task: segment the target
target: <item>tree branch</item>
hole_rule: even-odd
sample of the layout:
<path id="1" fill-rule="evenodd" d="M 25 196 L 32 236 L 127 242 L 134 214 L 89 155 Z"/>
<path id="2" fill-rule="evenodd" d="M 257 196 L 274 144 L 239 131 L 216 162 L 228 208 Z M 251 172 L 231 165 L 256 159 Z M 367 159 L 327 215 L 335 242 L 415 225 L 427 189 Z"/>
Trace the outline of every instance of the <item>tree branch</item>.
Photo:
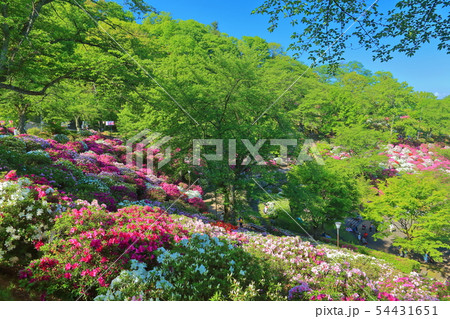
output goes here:
<path id="1" fill-rule="evenodd" d="M 61 76 L 56 78 L 50 82 L 45 85 L 40 91 L 34 91 L 26 89 L 12 85 L 3 83 L 0 83 L 0 88 L 1 88 L 17 92 L 23 94 L 27 95 L 40 96 L 45 95 L 46 91 L 52 86 L 56 84 L 61 81 L 61 80 L 70 78 L 69 75 L 70 75 L 76 71 L 77 70 L 73 70 Z"/>
<path id="2" fill-rule="evenodd" d="M 32 11 L 30 14 L 28 21 L 23 27 L 21 33 L 22 38 L 21 39 L 18 44 L 12 51 L 10 61 L 13 61 L 18 51 L 24 40 L 28 38 L 29 33 L 30 33 L 35 22 L 38 17 L 43 6 L 56 0 L 42 0 L 37 2 L 38 3 L 33 2 L 32 7 Z"/>

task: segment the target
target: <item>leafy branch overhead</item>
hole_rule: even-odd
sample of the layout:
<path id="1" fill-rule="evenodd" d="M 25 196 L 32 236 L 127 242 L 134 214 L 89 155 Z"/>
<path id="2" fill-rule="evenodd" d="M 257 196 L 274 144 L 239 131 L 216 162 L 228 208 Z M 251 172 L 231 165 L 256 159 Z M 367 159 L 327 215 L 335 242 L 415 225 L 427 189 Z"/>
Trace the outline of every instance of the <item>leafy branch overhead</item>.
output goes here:
<path id="1" fill-rule="evenodd" d="M 95 47 L 106 53 L 118 48 L 98 30 L 95 22 L 85 13 L 88 12 L 96 21 L 100 21 L 110 28 L 116 29 L 120 28 L 120 22 L 130 22 L 134 21 L 133 13 L 147 13 L 153 11 L 153 8 L 145 4 L 143 0 L 129 0 L 125 3 L 132 12 L 122 10 L 121 6 L 113 2 L 81 0 L 74 1 L 52 0 L 14 0 L 0 0 L 0 36 L 2 40 L 0 48 L 0 88 L 28 95 L 45 95 L 48 89 L 66 78 L 85 79 L 88 67 L 77 58 L 77 50 L 80 45 L 87 47 Z"/>
<path id="2" fill-rule="evenodd" d="M 279 25 L 282 18 L 288 19 L 290 24 L 295 28 L 291 36 L 292 42 L 288 48 L 296 52 L 297 57 L 306 52 L 309 59 L 319 63 L 335 64 L 342 60 L 345 50 L 354 45 L 352 41 L 357 41 L 358 46 L 372 52 L 373 60 L 387 61 L 393 58 L 392 54 L 396 52 L 403 53 L 407 56 L 412 56 L 426 43 L 432 42 L 437 44 L 437 49 L 450 53 L 449 34 L 450 26 L 449 1 L 441 0 L 432 1 L 426 0 L 404 0 L 386 3 L 381 3 L 377 0 L 363 1 L 334 0 L 324 1 L 315 0 L 306 1 L 266 0 L 263 4 L 254 10 L 254 14 L 269 15 L 269 31 L 273 32 Z"/>

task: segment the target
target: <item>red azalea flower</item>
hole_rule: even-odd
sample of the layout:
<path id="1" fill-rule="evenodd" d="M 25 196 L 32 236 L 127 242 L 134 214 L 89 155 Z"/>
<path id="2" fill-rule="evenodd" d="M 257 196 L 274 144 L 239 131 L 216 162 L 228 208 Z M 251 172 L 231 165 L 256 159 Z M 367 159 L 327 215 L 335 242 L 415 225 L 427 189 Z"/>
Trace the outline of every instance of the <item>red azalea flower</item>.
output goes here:
<path id="1" fill-rule="evenodd" d="M 18 177 L 15 170 L 8 172 L 5 176 L 5 180 L 8 180 L 15 181 L 19 178 Z"/>
<path id="2" fill-rule="evenodd" d="M 45 244 L 41 241 L 37 241 L 39 242 L 36 242 L 35 246 L 34 246 L 36 250 L 38 250 Z"/>

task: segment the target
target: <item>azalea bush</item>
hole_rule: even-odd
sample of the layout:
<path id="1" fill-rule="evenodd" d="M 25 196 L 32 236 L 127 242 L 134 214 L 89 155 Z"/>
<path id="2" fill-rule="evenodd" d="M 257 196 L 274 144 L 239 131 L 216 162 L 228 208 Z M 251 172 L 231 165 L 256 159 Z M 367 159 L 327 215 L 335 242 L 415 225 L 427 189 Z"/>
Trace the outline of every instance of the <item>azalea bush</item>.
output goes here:
<path id="1" fill-rule="evenodd" d="M 5 179 L 0 181 L 0 260 L 8 260 L 14 264 L 19 262 L 23 264 L 27 262 L 35 252 L 34 246 L 39 242 L 46 239 L 46 231 L 52 227 L 55 215 L 66 209 L 66 205 L 70 205 L 70 198 L 63 196 L 56 190 L 46 185 L 33 184 L 31 180 L 27 178 L 18 178 L 15 172 L 13 171 L 5 175 Z"/>
<path id="2" fill-rule="evenodd" d="M 48 165 L 52 163 L 52 159 L 48 153 L 42 150 L 32 150 L 34 151 L 30 151 L 25 154 L 25 163 L 28 165 Z"/>
<path id="3" fill-rule="evenodd" d="M 26 143 L 22 140 L 9 135 L 0 135 L 0 146 L 1 146 L 8 149 L 8 150 L 17 152 L 21 153 L 25 153 L 26 151 Z"/>
<path id="4" fill-rule="evenodd" d="M 297 286 L 294 287 L 289 290 L 288 299 L 289 300 L 303 300 L 305 292 L 307 292 L 311 291 L 308 284 L 304 282 L 300 282 Z"/>
<path id="5" fill-rule="evenodd" d="M 247 296 L 249 300 L 268 299 L 268 295 L 276 296 L 277 287 L 270 285 L 270 270 L 249 254 L 225 241 L 215 237 L 211 238 L 206 235 L 194 234 L 191 239 L 183 239 L 170 250 L 159 248 L 156 253 L 157 257 L 157 266 L 147 271 L 145 265 L 135 264 L 134 270 L 122 272 L 112 283 L 109 289 L 103 294 L 98 296 L 95 300 L 131 300 L 135 299 L 146 300 L 233 300 L 237 297 Z M 251 288 L 245 293 L 246 288 Z"/>
<path id="6" fill-rule="evenodd" d="M 218 221 L 210 224 L 213 226 L 216 226 L 224 228 L 227 232 L 232 232 L 234 230 L 238 229 L 238 227 L 229 223 L 227 223 L 222 221 Z"/>
<path id="7" fill-rule="evenodd" d="M 63 134 L 57 134 L 53 136 L 53 139 L 59 143 L 63 144 L 69 142 L 69 137 L 67 135 Z"/>
<path id="8" fill-rule="evenodd" d="M 424 278 L 417 273 L 412 272 L 407 276 L 403 275 L 391 276 L 385 276 L 384 279 L 377 282 L 377 289 L 381 292 L 376 296 L 380 300 L 405 300 L 414 301 L 421 300 L 432 301 L 448 299 L 450 294 L 449 286 L 442 283 L 434 281 L 428 278 Z"/>
<path id="9" fill-rule="evenodd" d="M 148 199 L 162 202 L 166 200 L 167 196 L 167 195 L 163 189 L 154 187 L 153 188 L 149 188 L 146 192 L 146 196 Z"/>
<path id="10" fill-rule="evenodd" d="M 177 225 L 159 208 L 136 206 L 121 209 L 116 213 L 109 213 L 99 206 L 87 206 L 80 209 L 73 209 L 66 212 L 56 219 L 55 225 L 52 231 L 52 240 L 39 248 L 43 255 L 40 259 L 33 260 L 21 274 L 25 286 L 32 289 L 68 299 L 84 298 L 91 299 L 96 295 L 96 290 L 100 287 L 107 287 L 113 278 L 117 276 L 124 269 L 128 269 L 130 260 L 134 259 L 149 265 L 155 265 L 154 254 L 159 247 L 170 248 L 174 243 L 186 237 L 187 232 Z"/>
<path id="11" fill-rule="evenodd" d="M 13 170 L 22 169 L 24 165 L 24 153 L 22 152 L 16 151 L 0 144 L 0 170 L 6 171 Z"/>
<path id="12" fill-rule="evenodd" d="M 55 165 L 70 173 L 76 180 L 79 180 L 83 178 L 84 176 L 83 171 L 70 161 L 65 159 L 60 159 L 55 162 Z"/>
<path id="13" fill-rule="evenodd" d="M 211 237 L 215 237 L 226 240 L 230 243 L 237 246 L 241 246 L 245 243 L 249 242 L 249 237 L 245 233 L 237 232 L 232 232 L 221 226 L 221 223 L 217 224 L 212 223 L 207 217 L 201 216 L 192 216 L 190 217 L 180 216 L 176 218 L 176 221 L 182 225 L 184 229 L 188 230 L 190 234 L 205 234 Z"/>
<path id="14" fill-rule="evenodd" d="M 196 208 L 200 211 L 204 211 L 207 210 L 207 206 L 206 205 L 202 199 L 197 197 L 195 197 L 187 199 L 187 202 L 191 205 Z"/>
<path id="15" fill-rule="evenodd" d="M 26 145 L 26 151 L 42 150 L 46 149 L 50 147 L 50 143 L 49 143 L 44 139 L 36 136 L 24 134 L 17 136 L 17 138 L 24 141 Z"/>
<path id="16" fill-rule="evenodd" d="M 389 258 L 376 251 L 367 252 L 368 248 L 358 247 L 358 251 L 370 255 L 366 256 L 352 252 L 356 248 L 338 249 L 326 245 L 316 246 L 279 228 L 271 228 L 272 233 L 285 235 L 281 237 L 247 231 L 227 223 L 217 222 L 213 214 L 205 214 L 206 206 L 203 200 L 203 189 L 199 186 L 182 183 L 164 175 L 138 168 L 126 162 L 126 148 L 120 140 L 94 134 L 82 140 L 63 143 L 63 139 L 43 139 L 28 135 L 0 137 L 0 171 L 18 170 L 7 174 L 5 178 L 0 177 L 0 259 L 3 265 L 21 263 L 24 268 L 20 274 L 23 286 L 35 292 L 45 292 L 53 298 L 70 300 L 78 298 L 104 300 L 386 300 L 448 300 L 448 286 L 411 272 L 420 264 L 395 257 Z M 386 154 L 390 158 L 389 165 L 373 166 L 372 184 L 381 189 L 384 182 L 401 173 L 422 170 L 448 170 L 447 158 L 436 153 L 441 150 L 435 145 L 409 146 L 405 145 L 388 146 Z M 323 154 L 336 159 L 329 160 L 337 163 L 352 161 L 356 155 L 330 146 Z M 162 160 L 159 150 L 145 150 L 155 160 Z"/>
<path id="17" fill-rule="evenodd" d="M 100 180 L 98 178 L 91 176 L 85 176 L 85 177 L 78 181 L 77 184 L 78 191 L 81 193 L 82 192 L 89 194 L 96 192 L 108 193 L 110 190 L 108 186 Z"/>
<path id="18" fill-rule="evenodd" d="M 46 178 L 53 187 L 57 187 L 59 189 L 69 189 L 73 188 L 76 184 L 76 179 L 68 169 L 54 165 L 45 165 L 35 166 L 33 165 L 26 168 L 26 174 L 33 174 L 37 176 L 41 176 Z"/>
<path id="19" fill-rule="evenodd" d="M 432 171 L 441 170 L 450 174 L 450 160 L 444 156 L 441 155 L 442 150 L 438 145 L 430 144 L 422 144 L 418 147 L 411 146 L 406 144 L 400 144 L 396 145 L 388 144 L 384 153 L 388 158 L 388 165 L 390 168 L 394 168 L 398 171 L 403 172 L 426 171 Z"/>
<path id="20" fill-rule="evenodd" d="M 247 236 L 249 242 L 242 245 L 244 249 L 254 255 L 269 262 L 273 268 L 277 268 L 280 273 L 284 273 L 291 289 L 302 283 L 307 283 L 310 290 L 298 295 L 304 300 L 379 300 L 378 296 L 391 296 L 400 300 L 436 300 L 445 294 L 440 287 L 445 287 L 440 283 L 431 279 L 422 277 L 415 273 L 405 276 L 414 281 L 414 286 L 405 283 L 394 279 L 401 276 L 400 272 L 389 265 L 381 262 L 375 258 L 354 253 L 350 251 L 331 249 L 327 247 L 316 248 L 298 237 L 277 237 L 269 236 L 265 237 L 259 236 Z M 437 287 L 441 290 L 436 289 L 431 287 Z"/>

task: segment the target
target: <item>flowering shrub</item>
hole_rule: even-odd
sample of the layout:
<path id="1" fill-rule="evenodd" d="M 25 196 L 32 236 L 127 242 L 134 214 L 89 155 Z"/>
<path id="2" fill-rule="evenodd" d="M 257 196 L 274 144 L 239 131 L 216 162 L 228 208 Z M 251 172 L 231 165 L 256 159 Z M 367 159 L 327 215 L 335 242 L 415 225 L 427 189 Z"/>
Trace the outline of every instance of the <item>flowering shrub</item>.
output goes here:
<path id="1" fill-rule="evenodd" d="M 30 263 L 21 273 L 24 285 L 35 291 L 45 291 L 57 298 L 76 299 L 81 295 L 90 300 L 100 292 L 99 299 L 240 300 L 276 300 L 280 299 L 301 300 L 425 300 L 448 299 L 448 286 L 410 272 L 411 267 L 392 266 L 389 259 L 386 264 L 372 257 L 355 254 L 353 246 L 338 250 L 323 246 L 316 247 L 286 231 L 277 228 L 277 232 L 287 237 L 259 235 L 252 232 L 238 232 L 234 225 L 213 221 L 214 217 L 199 213 L 207 210 L 202 198 L 203 191 L 200 186 L 168 182 L 169 176 L 153 174 L 125 163 L 126 148 L 120 140 L 94 134 L 83 141 L 62 143 L 55 140 L 46 140 L 28 135 L 0 137 L 0 171 L 15 169 L 27 178 L 19 178 L 15 172 L 9 172 L 0 183 L 0 260 L 11 263 Z M 410 146 L 401 145 L 387 147 L 391 168 L 385 165 L 373 177 L 373 186 L 377 186 L 377 180 L 416 170 L 448 170 L 448 159 L 436 154 L 439 149 L 433 145 Z M 353 156 L 335 147 L 328 155 L 340 160 Z M 74 202 L 53 187 L 64 190 L 81 199 Z M 154 160 L 162 160 L 162 155 L 156 150 L 149 150 Z M 160 207 L 172 216 L 172 220 L 156 207 Z M 195 239 L 176 243 L 189 235 Z M 127 207 L 138 204 L 143 207 Z M 407 265 L 403 260 L 396 262 Z"/>
<path id="2" fill-rule="evenodd" d="M 224 228 L 227 232 L 232 232 L 234 230 L 238 229 L 238 227 L 234 225 L 221 221 L 216 222 L 210 224 L 213 226 L 216 226 Z"/>
<path id="3" fill-rule="evenodd" d="M 0 260 L 9 259 L 14 263 L 18 262 L 25 263 L 31 256 L 34 251 L 34 244 L 42 240 L 46 237 L 45 233 L 53 224 L 55 215 L 66 208 L 61 205 L 62 201 L 69 202 L 69 198 L 60 196 L 58 192 L 50 187 L 43 185 L 34 185 L 29 178 L 17 178 L 14 172 L 10 172 L 5 176 L 5 180 L 0 181 Z"/>
<path id="4" fill-rule="evenodd" d="M 104 204 L 105 205 L 107 210 L 110 211 L 115 211 L 117 210 L 116 201 L 114 197 L 113 197 L 108 193 L 94 193 L 93 196 L 100 204 Z"/>
<path id="5" fill-rule="evenodd" d="M 249 238 L 244 233 L 234 232 L 229 232 L 224 228 L 219 226 L 215 226 L 208 222 L 208 218 L 201 216 L 192 216 L 188 218 L 181 216 L 176 219 L 176 221 L 183 225 L 183 228 L 189 231 L 190 234 L 194 234 L 196 233 L 209 235 L 211 237 L 216 237 L 220 239 L 224 239 L 233 244 L 237 246 L 240 246 L 249 241 Z"/>
<path id="6" fill-rule="evenodd" d="M 266 275 L 262 265 L 250 255 L 224 241 L 204 235 L 194 234 L 190 240 L 184 238 L 169 251 L 164 248 L 157 249 L 157 266 L 149 271 L 145 271 L 145 264 L 135 264 L 134 270 L 122 272 L 120 276 L 113 280 L 110 288 L 103 295 L 99 295 L 95 300 L 129 300 L 138 298 L 142 300 L 208 300 L 212 299 L 229 300 L 233 299 L 232 287 L 233 279 L 238 282 L 240 287 L 257 286 L 265 289 L 265 293 L 250 294 L 249 299 L 256 300 L 267 294 Z"/>
<path id="7" fill-rule="evenodd" d="M 389 157 L 388 161 L 388 165 L 400 172 L 408 172 L 434 170 L 441 170 L 450 173 L 450 161 L 444 157 L 439 155 L 435 150 L 439 150 L 438 146 L 431 144 L 422 144 L 418 147 L 414 147 L 406 144 L 399 144 L 395 146 L 389 143 L 385 155 Z"/>
<path id="8" fill-rule="evenodd" d="M 59 159 L 61 160 L 57 160 L 55 164 L 56 166 L 62 168 L 67 171 L 70 172 L 71 175 L 78 180 L 82 179 L 84 176 L 83 171 L 70 161 L 69 160 Z"/>
<path id="9" fill-rule="evenodd" d="M 45 139 L 31 135 L 30 135 L 23 134 L 18 136 L 17 137 L 25 142 L 27 151 L 39 150 L 43 150 L 49 148 L 50 148 L 50 143 L 48 143 Z"/>
<path id="10" fill-rule="evenodd" d="M 59 143 L 63 144 L 69 142 L 69 139 L 67 135 L 63 134 L 57 134 L 53 136 L 53 139 Z"/>
<path id="11" fill-rule="evenodd" d="M 103 182 L 96 178 L 87 176 L 82 179 L 78 181 L 77 185 L 79 189 L 80 192 L 94 193 L 95 192 L 109 193 L 109 189 Z"/>
<path id="12" fill-rule="evenodd" d="M 10 134 L 9 130 L 6 127 L 2 126 L 4 124 L 0 123 L 0 135 L 6 135 Z"/>
<path id="13" fill-rule="evenodd" d="M 187 201 L 189 204 L 196 208 L 200 211 L 204 211 L 208 209 L 207 208 L 205 204 L 202 199 L 197 197 L 192 197 L 194 198 L 189 198 Z"/>
<path id="14" fill-rule="evenodd" d="M 383 293 L 379 293 L 377 297 L 379 299 L 377 300 L 386 301 L 398 301 L 399 299 L 390 294 L 386 292 L 381 292 Z"/>
<path id="15" fill-rule="evenodd" d="M 1 146 L 8 149 L 9 150 L 21 153 L 25 153 L 26 151 L 26 144 L 23 140 L 7 135 L 0 135 L 0 146 Z"/>
<path id="16" fill-rule="evenodd" d="M 428 278 L 421 277 L 418 273 L 412 272 L 407 276 L 403 275 L 392 276 L 386 277 L 386 279 L 377 282 L 377 288 L 380 292 L 377 297 L 380 300 L 388 300 L 392 301 L 397 300 L 424 300 L 431 301 L 438 300 L 448 294 L 448 287 L 439 282 L 434 282 Z"/>
<path id="17" fill-rule="evenodd" d="M 47 165 L 51 164 L 52 161 L 50 155 L 46 152 L 42 150 L 33 150 L 35 151 L 30 151 L 25 154 L 25 163 L 29 165 L 43 165 L 47 164 Z"/>
<path id="18" fill-rule="evenodd" d="M 73 154 L 72 154 L 66 150 L 50 149 L 46 149 L 45 151 L 49 154 L 53 161 L 58 161 L 59 159 L 63 159 L 71 161 L 73 161 Z"/>
<path id="19" fill-rule="evenodd" d="M 300 282 L 300 285 L 298 285 L 290 289 L 288 295 L 288 300 L 302 300 L 303 294 L 304 293 L 310 291 L 312 291 L 311 290 L 306 282 Z"/>
<path id="20" fill-rule="evenodd" d="M 82 165 L 97 164 L 97 157 L 95 153 L 82 153 L 77 156 L 75 160 L 78 165 Z"/>
<path id="21" fill-rule="evenodd" d="M 119 274 L 121 270 L 128 267 L 130 259 L 134 259 L 152 265 L 154 257 L 154 251 L 160 247 L 168 248 L 175 242 L 185 238 L 185 231 L 177 225 L 173 224 L 171 219 L 161 210 L 137 206 L 122 209 L 115 213 L 109 213 L 100 208 L 90 206 L 79 209 L 74 209 L 62 214 L 56 221 L 53 231 L 53 240 L 39 249 L 45 254 L 42 258 L 32 261 L 27 268 L 21 275 L 28 287 L 71 298 L 75 298 L 81 295 L 88 299 L 96 295 L 96 288 L 108 286 L 111 280 Z"/>
<path id="22" fill-rule="evenodd" d="M 69 150 L 70 150 L 74 151 L 78 153 L 89 150 L 85 142 L 81 141 L 74 141 L 72 142 L 67 142 L 65 145 L 65 147 Z"/>
<path id="23" fill-rule="evenodd" d="M 181 196 L 181 192 L 180 191 L 176 185 L 172 184 L 164 183 L 164 182 L 159 186 L 162 188 L 169 198 L 174 199 L 176 199 Z"/>
<path id="24" fill-rule="evenodd" d="M 317 249 L 307 242 L 303 242 L 297 237 L 247 236 L 249 243 L 244 243 L 243 248 L 253 254 L 267 260 L 286 274 L 287 280 L 294 288 L 300 282 L 305 282 L 311 290 L 300 295 L 303 300 L 376 300 L 388 294 L 400 300 L 435 300 L 444 297 L 446 288 L 440 283 L 428 278 L 424 278 L 415 273 L 399 280 L 399 272 L 387 264 L 382 263 L 373 257 L 357 254 L 350 251 L 331 249 L 324 247 Z M 367 273 L 361 270 L 365 269 Z"/>
<path id="25" fill-rule="evenodd" d="M 117 162 L 117 160 L 114 156 L 107 154 L 102 154 L 97 157 L 98 162 L 105 166 L 109 166 L 114 164 L 113 163 Z"/>
<path id="26" fill-rule="evenodd" d="M 137 200 L 137 196 L 136 191 L 131 189 L 132 188 L 127 185 L 115 185 L 110 187 L 112 195 L 116 200 L 116 201 L 121 200 L 127 200 L 132 201 Z"/>
<path id="27" fill-rule="evenodd" d="M 50 166 L 44 165 L 46 166 L 38 166 L 40 167 L 32 166 L 28 167 L 26 171 L 29 174 L 34 174 L 34 175 L 46 178 L 51 186 L 56 187 L 60 189 L 72 188 L 76 183 L 76 179 L 71 173 L 71 172 L 64 168 L 51 165 Z"/>
<path id="28" fill-rule="evenodd" d="M 165 191 L 160 188 L 151 188 L 147 190 L 147 197 L 148 199 L 162 202 L 165 201 L 167 196 Z"/>

